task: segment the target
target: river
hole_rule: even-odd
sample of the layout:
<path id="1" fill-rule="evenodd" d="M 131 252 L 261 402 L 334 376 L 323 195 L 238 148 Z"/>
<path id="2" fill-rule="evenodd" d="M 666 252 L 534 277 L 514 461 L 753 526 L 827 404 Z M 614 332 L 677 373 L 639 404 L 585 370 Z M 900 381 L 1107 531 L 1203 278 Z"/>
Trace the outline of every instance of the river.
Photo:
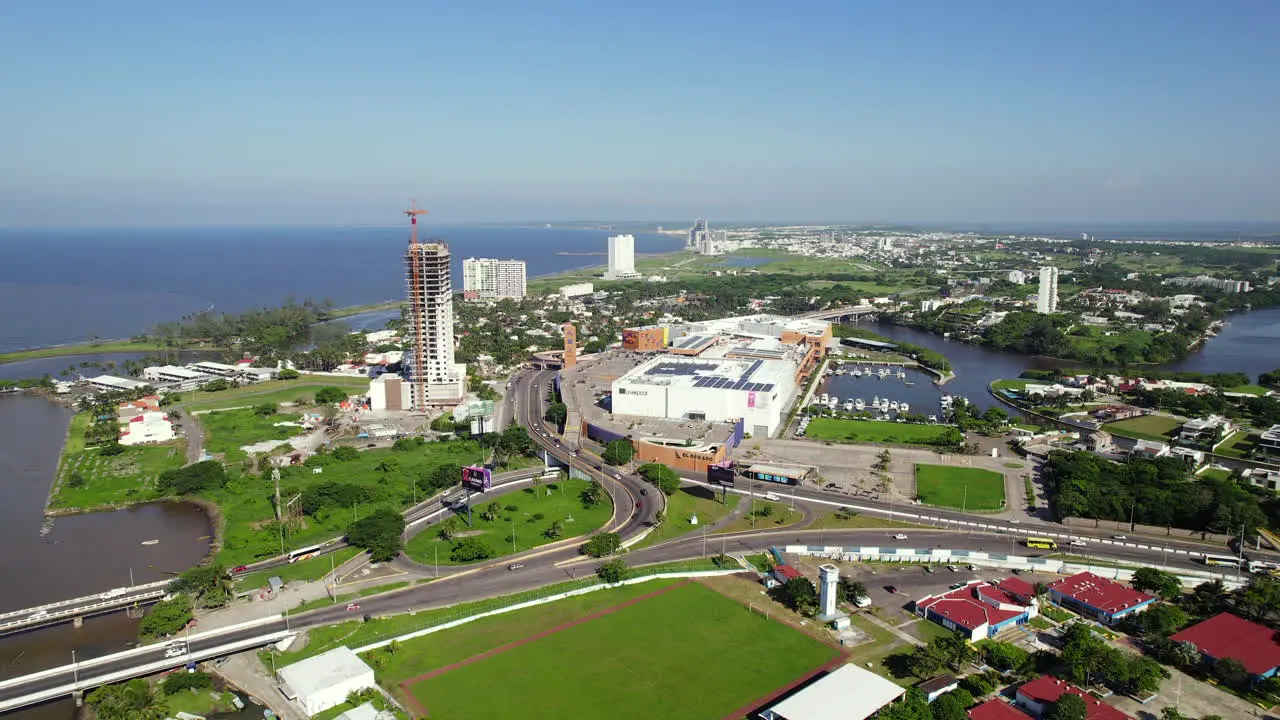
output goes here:
<path id="1" fill-rule="evenodd" d="M 3 485 L 0 518 L 0 575 L 3 579 L 0 610 L 18 609 L 129 584 L 131 574 L 137 583 L 165 579 L 199 561 L 208 553 L 210 524 L 200 509 L 187 504 L 148 504 L 120 511 L 56 518 L 47 536 L 41 536 L 43 510 L 71 415 L 68 409 L 35 396 L 19 394 L 0 398 L 0 481 Z M 81 660 L 122 650 L 137 638 L 137 624 L 122 612 L 89 619 L 77 630 L 68 623 L 0 639 L 0 680 L 69 662 L 74 649 Z M 70 700 L 52 703 L 10 715 L 21 720 L 68 720 L 75 715 Z M 153 538 L 161 542 L 148 546 L 140 544 Z"/>
<path id="2" fill-rule="evenodd" d="M 880 322 L 864 322 L 857 325 L 895 340 L 907 342 L 940 352 L 948 358 L 957 377 L 945 386 L 944 391 L 966 397 L 979 406 L 985 407 L 997 403 L 986 391 L 991 381 L 1003 378 L 1016 378 L 1025 369 L 1034 368 L 1081 367 L 1083 363 L 1076 361 L 1027 356 L 944 339 L 940 336 L 914 329 Z M 1276 350 L 1280 348 L 1280 307 L 1232 315 L 1218 335 L 1182 360 L 1155 368 L 1162 371 L 1243 372 L 1255 380 L 1260 373 L 1274 370 L 1280 363 Z"/>

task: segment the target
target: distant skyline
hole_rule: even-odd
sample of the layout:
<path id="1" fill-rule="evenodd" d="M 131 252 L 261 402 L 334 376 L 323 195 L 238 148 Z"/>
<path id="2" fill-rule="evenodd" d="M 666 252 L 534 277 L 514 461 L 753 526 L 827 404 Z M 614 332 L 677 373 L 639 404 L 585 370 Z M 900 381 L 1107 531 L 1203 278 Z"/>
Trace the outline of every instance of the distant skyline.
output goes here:
<path id="1" fill-rule="evenodd" d="M 669 222 L 703 216 L 723 222 L 822 222 L 997 224 L 1280 221 L 1280 142 L 1273 128 L 1280 111 L 1279 3 L 1273 0 L 1034 3 L 1006 1 L 887 3 L 823 0 L 791 5 L 762 0 L 620 3 L 555 0 L 523 2 L 386 2 L 363 7 L 329 0 L 192 4 L 140 0 L 122 4 L 52 1 L 0 5 L 0 87 L 0 227 L 338 225 L 393 225 L 411 196 L 440 224 L 587 219 Z"/>

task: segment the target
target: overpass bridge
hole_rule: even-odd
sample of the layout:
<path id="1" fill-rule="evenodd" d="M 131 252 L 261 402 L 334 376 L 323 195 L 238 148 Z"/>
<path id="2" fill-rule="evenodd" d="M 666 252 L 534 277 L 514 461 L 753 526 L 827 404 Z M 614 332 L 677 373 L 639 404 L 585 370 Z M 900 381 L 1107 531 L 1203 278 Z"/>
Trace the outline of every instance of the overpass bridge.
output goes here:
<path id="1" fill-rule="evenodd" d="M 115 589 L 82 597 L 58 601 L 39 606 L 0 613 L 0 636 L 23 631 L 67 621 L 78 621 L 85 617 L 116 611 L 135 605 L 152 603 L 163 597 L 170 581 L 164 580 L 136 586 Z"/>
<path id="2" fill-rule="evenodd" d="M 868 304 L 838 307 L 804 313 L 801 317 L 837 322 L 847 319 L 855 319 L 872 316 L 878 313 L 880 309 Z"/>
<path id="3" fill-rule="evenodd" d="M 5 712 L 69 695 L 75 696 L 99 686 L 182 667 L 188 663 L 202 661 L 274 643 L 292 634 L 284 617 L 270 616 L 242 624 L 198 634 L 191 634 L 166 642 L 152 644 L 109 655 L 77 662 L 0 682 L 0 714 Z"/>

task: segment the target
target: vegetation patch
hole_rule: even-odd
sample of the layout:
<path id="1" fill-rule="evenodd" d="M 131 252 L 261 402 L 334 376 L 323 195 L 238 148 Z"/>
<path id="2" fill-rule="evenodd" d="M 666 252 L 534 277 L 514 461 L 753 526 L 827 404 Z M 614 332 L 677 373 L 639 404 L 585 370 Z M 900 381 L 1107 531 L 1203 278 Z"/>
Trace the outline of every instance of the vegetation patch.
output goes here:
<path id="1" fill-rule="evenodd" d="M 87 446 L 84 435 L 89 425 L 90 413 L 79 413 L 73 417 L 58 472 L 57 488 L 49 505 L 56 508 L 85 508 L 128 503 L 149 499 L 156 479 L 163 472 L 181 467 L 185 461 L 185 447 L 181 441 L 157 445 L 135 446 L 117 446 L 123 449 L 118 454 L 102 453 L 105 445 Z"/>
<path id="2" fill-rule="evenodd" d="M 1004 477 L 999 473 L 986 469 L 923 464 L 915 464 L 916 492 L 919 499 L 926 504 L 974 511 L 1001 510 L 1005 505 Z"/>
<path id="3" fill-rule="evenodd" d="M 723 716 L 835 658 L 839 651 L 755 613 L 701 585 L 691 584 L 646 599 L 613 612 L 412 684 L 411 692 L 435 718 L 514 718 L 610 717 L 619 720 L 651 717 L 653 697 L 663 698 L 665 717 L 698 719 Z M 492 677 L 504 677 L 505 692 L 476 694 L 462 688 L 478 687 Z M 409 667 L 408 677 L 440 667 L 433 663 Z M 751 657 L 752 662 L 723 662 L 726 657 Z M 525 630 L 514 637 L 529 637 Z"/>
<path id="4" fill-rule="evenodd" d="M 285 413 L 264 412 L 271 407 L 265 404 L 261 410 L 256 408 L 211 412 L 198 417 L 205 431 L 205 448 L 212 453 L 221 453 L 228 462 L 247 459 L 248 455 L 241 447 L 274 440 L 284 440 L 299 435 L 303 430 L 300 425 L 301 415 Z"/>
<path id="5" fill-rule="evenodd" d="M 631 549 L 643 548 L 693 532 L 698 531 L 717 522 L 732 513 L 741 499 L 739 495 L 729 492 L 725 498 L 725 504 L 721 503 L 719 494 L 711 489 L 700 486 L 690 486 L 681 488 L 668 498 L 663 522 Z M 696 518 L 697 524 L 691 521 Z"/>
<path id="6" fill-rule="evenodd" d="M 1169 442 L 1172 436 L 1181 426 L 1180 422 L 1168 417 L 1154 414 L 1145 416 L 1130 418 L 1104 424 L 1104 429 L 1112 434 L 1130 438 L 1150 440 L 1160 442 Z"/>
<path id="7" fill-rule="evenodd" d="M 859 443 L 880 443 L 914 445 L 938 447 L 955 447 L 963 442 L 963 435 L 955 428 L 947 426 L 814 417 L 806 428 L 806 437 L 818 440 Z"/>
<path id="8" fill-rule="evenodd" d="M 585 535 L 603 526 L 612 515 L 613 509 L 607 494 L 603 494 L 592 504 L 585 503 L 585 496 L 592 483 L 581 479 L 570 479 L 529 488 L 489 499 L 482 495 L 472 495 L 472 526 L 467 528 L 465 510 L 421 530 L 409 540 L 406 549 L 408 556 L 420 563 L 450 565 L 473 562 L 525 551 L 565 538 Z"/>

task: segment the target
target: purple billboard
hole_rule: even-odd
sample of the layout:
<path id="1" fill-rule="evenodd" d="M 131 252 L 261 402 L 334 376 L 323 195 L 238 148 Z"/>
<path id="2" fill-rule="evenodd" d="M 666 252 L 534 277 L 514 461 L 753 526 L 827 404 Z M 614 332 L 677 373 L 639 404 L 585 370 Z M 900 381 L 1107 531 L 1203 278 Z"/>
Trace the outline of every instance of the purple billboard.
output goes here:
<path id="1" fill-rule="evenodd" d="M 478 466 L 467 466 L 462 468 L 462 485 L 467 488 L 479 492 L 489 491 L 492 487 L 492 474 L 489 468 Z"/>

